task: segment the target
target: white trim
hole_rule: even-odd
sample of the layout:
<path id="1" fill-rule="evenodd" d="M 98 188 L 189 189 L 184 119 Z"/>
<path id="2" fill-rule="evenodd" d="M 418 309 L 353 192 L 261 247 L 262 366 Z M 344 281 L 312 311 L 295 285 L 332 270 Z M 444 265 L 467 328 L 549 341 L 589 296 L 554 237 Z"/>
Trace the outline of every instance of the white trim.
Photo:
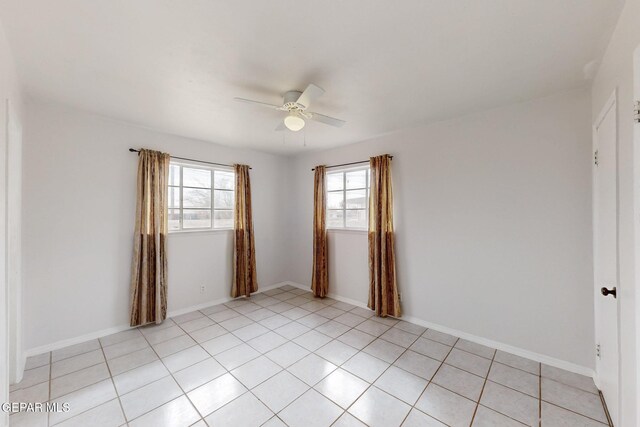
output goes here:
<path id="1" fill-rule="evenodd" d="M 603 121 L 609 113 L 613 109 L 615 124 L 615 146 L 616 162 L 615 166 L 616 182 L 616 274 L 616 282 L 612 285 L 617 287 L 620 296 L 620 253 L 619 240 L 620 222 L 619 218 L 620 212 L 620 198 L 619 193 L 620 189 L 619 174 L 619 138 L 617 100 L 617 95 L 618 87 L 615 87 L 607 100 L 601 109 L 596 119 L 592 125 L 592 154 L 596 152 L 599 148 L 598 141 L 598 130 Z M 592 163 L 592 235 L 593 239 L 592 256 L 594 261 L 592 267 L 593 288 L 594 300 L 593 306 L 594 320 L 594 349 L 599 339 L 598 332 L 599 311 L 596 309 L 597 299 L 601 296 L 596 285 L 596 275 L 597 243 L 596 239 L 597 233 L 597 202 L 598 204 L 596 189 L 596 170 Z M 618 359 L 618 410 L 621 411 L 622 385 L 621 356 L 622 358 L 621 343 L 620 304 L 620 298 L 616 298 L 617 312 L 617 320 L 616 318 L 618 339 L 617 345 Z M 594 367 L 592 377 L 597 388 L 600 389 L 601 385 L 601 381 L 598 369 L 598 362 L 597 357 L 594 353 Z"/>
<path id="2" fill-rule="evenodd" d="M 600 126 L 606 115 L 613 106 L 617 104 L 617 86 L 613 91 L 606 103 L 604 105 L 593 125 L 593 128 L 596 129 Z"/>
<path id="3" fill-rule="evenodd" d="M 215 229 L 195 229 L 173 230 L 168 232 L 168 236 L 185 236 L 197 234 L 208 234 L 229 233 L 234 231 L 234 228 L 217 228 Z"/>
<path id="4" fill-rule="evenodd" d="M 577 364 L 552 357 L 503 343 L 478 336 L 430 322 L 411 316 L 405 316 L 401 319 L 427 328 L 432 329 L 445 333 L 470 341 L 506 352 L 538 362 L 575 373 L 593 378 L 594 376 L 594 370 Z"/>
<path id="5" fill-rule="evenodd" d="M 493 348 L 551 366 L 589 377 L 594 378 L 594 370 L 577 364 L 527 350 L 507 344 L 481 337 L 451 328 L 440 325 L 412 316 L 403 316 L 400 320 L 410 322 L 424 327 L 430 329 L 449 334 L 473 342 Z M 328 297 L 362 308 L 368 309 L 367 305 L 359 301 L 329 293 Z M 285 283 L 298 288 L 307 290 L 311 287 L 292 282 Z"/>
<path id="6" fill-rule="evenodd" d="M 352 234 L 356 234 L 367 235 L 368 233 L 368 229 L 358 228 L 328 228 L 327 231 L 329 233 L 337 233 Z"/>
<path id="7" fill-rule="evenodd" d="M 69 346 L 109 335 L 123 331 L 132 328 L 128 325 L 122 325 L 104 329 L 79 336 L 62 340 L 52 343 L 29 349 L 25 351 L 26 356 L 29 357 L 56 350 Z"/>
<path id="8" fill-rule="evenodd" d="M 128 325 L 121 325 L 100 330 L 79 336 L 58 341 L 48 344 L 26 350 L 24 353 L 25 363 L 27 357 L 38 355 L 46 352 L 53 351 L 72 345 L 78 344 L 87 341 L 103 337 L 133 328 Z M 234 299 L 230 297 L 225 297 L 184 308 L 171 311 L 167 313 L 167 318 L 175 317 L 187 313 L 215 305 L 222 304 Z M 282 282 L 260 287 L 256 294 L 289 284 L 289 282 Z"/>
<path id="9" fill-rule="evenodd" d="M 174 157 L 170 157 L 170 163 L 197 169 L 220 170 L 230 172 L 234 172 L 234 167 L 220 164 L 211 164 L 208 162 L 202 162 L 195 160 L 187 160 L 179 159 Z"/>

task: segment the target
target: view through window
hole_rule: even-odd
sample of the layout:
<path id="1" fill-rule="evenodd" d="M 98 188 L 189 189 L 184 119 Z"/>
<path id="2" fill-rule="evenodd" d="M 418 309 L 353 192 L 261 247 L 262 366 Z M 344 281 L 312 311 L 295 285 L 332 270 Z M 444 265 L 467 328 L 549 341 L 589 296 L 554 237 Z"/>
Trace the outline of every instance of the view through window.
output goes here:
<path id="1" fill-rule="evenodd" d="M 326 177 L 327 181 L 326 185 L 327 189 L 327 229 L 367 229 L 368 221 L 368 210 L 369 190 L 370 170 L 368 166 L 362 168 L 327 172 Z"/>
<path id="2" fill-rule="evenodd" d="M 233 229 L 234 187 L 235 173 L 229 169 L 218 169 L 171 162 L 169 177 L 169 231 L 173 232 L 190 230 Z"/>

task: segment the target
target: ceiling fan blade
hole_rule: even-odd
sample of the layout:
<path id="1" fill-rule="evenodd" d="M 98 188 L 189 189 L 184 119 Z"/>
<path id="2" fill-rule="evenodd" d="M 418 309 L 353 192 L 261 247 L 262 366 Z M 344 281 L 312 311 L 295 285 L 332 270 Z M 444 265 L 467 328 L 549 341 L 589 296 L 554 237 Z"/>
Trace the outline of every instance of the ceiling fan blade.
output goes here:
<path id="1" fill-rule="evenodd" d="M 309 84 L 305 90 L 300 96 L 296 102 L 300 104 L 306 108 L 308 108 L 312 102 L 324 94 L 325 91 L 321 88 L 313 84 Z"/>
<path id="2" fill-rule="evenodd" d="M 280 110 L 282 109 L 282 107 L 277 105 L 270 104 L 252 100 L 241 98 L 236 97 L 234 100 L 259 106 L 263 106 L 271 109 Z"/>
<path id="3" fill-rule="evenodd" d="M 336 127 L 342 127 L 346 122 L 342 120 L 331 117 L 317 113 L 313 112 L 309 112 L 310 119 L 316 121 L 329 125 Z"/>
<path id="4" fill-rule="evenodd" d="M 283 121 L 282 121 L 276 126 L 275 131 L 283 131 L 287 130 L 286 126 L 285 126 Z"/>

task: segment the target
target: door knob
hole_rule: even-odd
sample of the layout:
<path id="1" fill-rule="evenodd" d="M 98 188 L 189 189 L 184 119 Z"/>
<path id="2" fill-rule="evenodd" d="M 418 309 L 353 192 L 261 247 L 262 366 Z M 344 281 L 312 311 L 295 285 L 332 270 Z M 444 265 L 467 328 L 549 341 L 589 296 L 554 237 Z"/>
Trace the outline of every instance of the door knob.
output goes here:
<path id="1" fill-rule="evenodd" d="M 610 290 L 605 287 L 602 287 L 601 290 L 602 295 L 605 296 L 612 295 L 615 299 L 617 296 L 616 287 L 614 287 Z"/>

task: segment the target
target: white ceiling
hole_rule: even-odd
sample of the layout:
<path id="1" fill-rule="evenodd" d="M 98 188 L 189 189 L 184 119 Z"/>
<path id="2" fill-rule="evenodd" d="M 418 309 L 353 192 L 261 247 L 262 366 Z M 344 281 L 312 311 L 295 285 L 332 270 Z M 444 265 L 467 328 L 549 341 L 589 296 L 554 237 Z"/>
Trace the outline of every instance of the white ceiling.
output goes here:
<path id="1" fill-rule="evenodd" d="M 0 15 L 16 57 L 18 71 L 29 94 L 168 132 L 233 146 L 249 147 L 264 151 L 290 153 L 351 143 L 395 130 L 492 107 L 546 95 L 585 84 L 582 67 L 602 55 L 624 0 L 362 0 L 328 1 L 281 0 L 107 0 L 0 0 Z M 312 110 L 348 121 L 341 130 L 310 122 L 302 133 L 273 131 L 284 114 L 234 102 L 233 97 L 243 97 L 279 104 L 283 93 L 292 89 L 303 90 L 310 81 L 327 90 Z"/>

